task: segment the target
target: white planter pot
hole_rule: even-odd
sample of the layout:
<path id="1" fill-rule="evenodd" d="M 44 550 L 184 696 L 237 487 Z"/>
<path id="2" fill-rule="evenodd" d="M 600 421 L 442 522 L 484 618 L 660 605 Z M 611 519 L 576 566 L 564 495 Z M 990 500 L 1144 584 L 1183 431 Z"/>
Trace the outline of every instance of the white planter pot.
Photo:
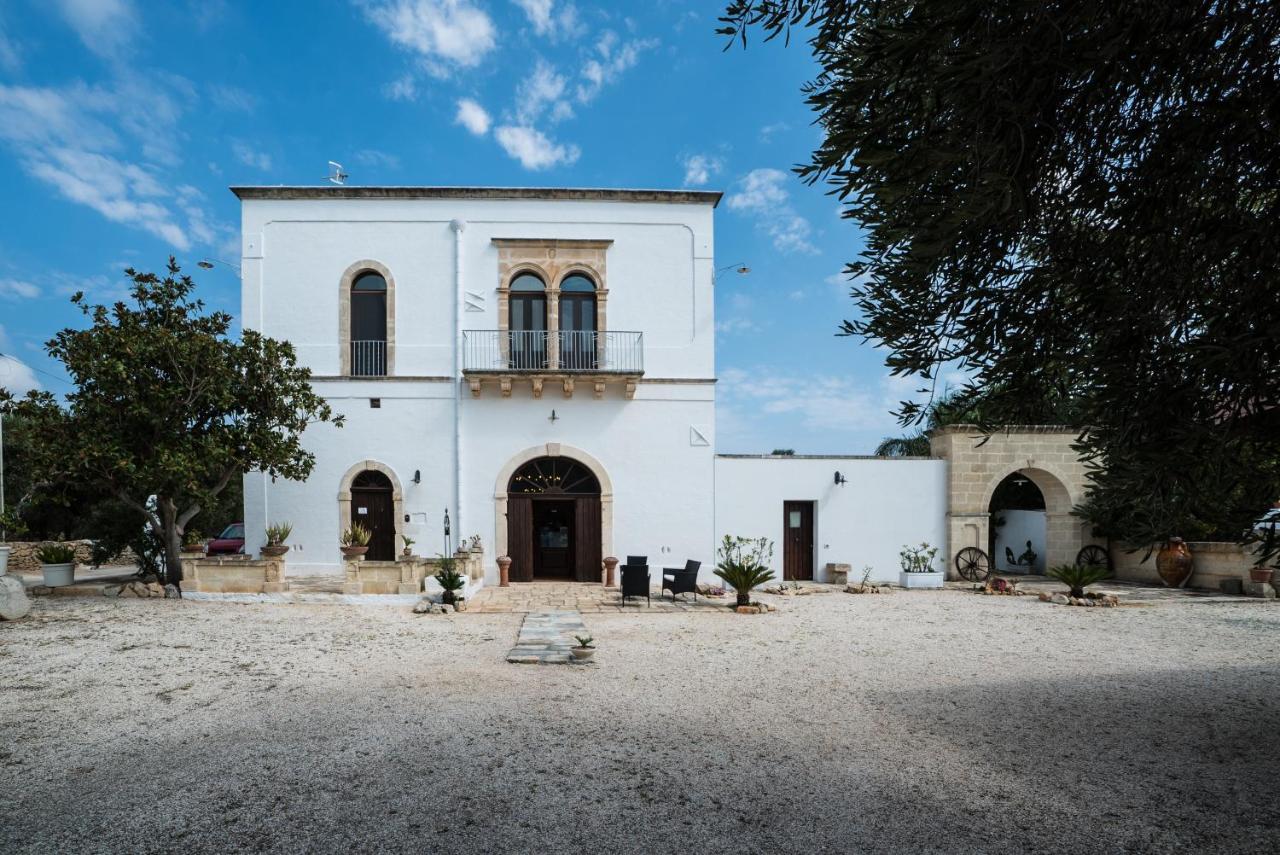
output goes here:
<path id="1" fill-rule="evenodd" d="M 899 583 L 901 587 L 909 589 L 940 589 L 944 587 L 944 580 L 945 574 L 941 572 L 925 573 L 915 573 L 899 572 Z"/>
<path id="2" fill-rule="evenodd" d="M 64 564 L 42 564 L 44 586 L 51 587 L 67 586 L 74 583 L 75 566 L 74 562 Z"/>
<path id="3" fill-rule="evenodd" d="M 12 547 L 5 545 L 0 545 L 0 576 L 3 576 L 7 574 L 7 566 Z"/>

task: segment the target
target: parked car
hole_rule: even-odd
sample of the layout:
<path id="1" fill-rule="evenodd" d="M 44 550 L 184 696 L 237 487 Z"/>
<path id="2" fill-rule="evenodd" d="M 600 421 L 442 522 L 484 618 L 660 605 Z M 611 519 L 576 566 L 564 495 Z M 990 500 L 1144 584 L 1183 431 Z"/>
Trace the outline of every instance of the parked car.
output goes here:
<path id="1" fill-rule="evenodd" d="M 244 552 L 245 540 L 244 524 L 240 522 L 229 524 L 217 537 L 209 541 L 206 547 L 206 554 L 210 555 L 223 554 L 239 554 Z"/>

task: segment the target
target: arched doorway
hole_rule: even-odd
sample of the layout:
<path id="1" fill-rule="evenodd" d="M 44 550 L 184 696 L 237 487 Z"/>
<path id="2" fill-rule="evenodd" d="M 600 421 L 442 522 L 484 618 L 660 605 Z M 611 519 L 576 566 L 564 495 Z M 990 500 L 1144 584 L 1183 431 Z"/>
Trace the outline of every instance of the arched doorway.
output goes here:
<path id="1" fill-rule="evenodd" d="M 364 470 L 355 476 L 350 487 L 351 499 L 350 524 L 358 523 L 368 529 L 371 534 L 366 560 L 377 561 L 392 561 L 395 557 L 396 522 L 392 483 L 386 475 L 376 470 Z"/>
<path id="2" fill-rule="evenodd" d="M 990 516 L 988 553 L 997 572 L 1013 574 L 1043 574 L 1046 566 L 1046 503 L 1043 493 L 1033 480 L 1024 473 L 1014 472 L 1005 477 L 994 490 L 988 508 Z"/>
<path id="3" fill-rule="evenodd" d="M 602 556 L 601 521 L 601 485 L 591 470 L 572 458 L 561 456 L 544 456 L 525 462 L 513 474 L 507 487 L 507 549 L 512 561 L 510 579 L 527 583 L 536 578 L 556 578 L 588 582 L 599 581 Z"/>

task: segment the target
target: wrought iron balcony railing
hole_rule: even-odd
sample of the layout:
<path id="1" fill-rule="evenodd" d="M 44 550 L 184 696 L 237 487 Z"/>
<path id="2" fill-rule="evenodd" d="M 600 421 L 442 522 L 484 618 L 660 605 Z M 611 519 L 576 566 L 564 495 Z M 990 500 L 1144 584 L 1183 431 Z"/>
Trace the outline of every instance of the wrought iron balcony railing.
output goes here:
<path id="1" fill-rule="evenodd" d="M 643 334 L 639 332 L 618 331 L 598 332 L 562 331 L 555 333 L 539 331 L 466 330 L 463 334 L 463 369 L 470 372 L 509 373 L 599 373 L 638 375 L 643 373 Z"/>
<path id="2" fill-rule="evenodd" d="M 357 340 L 350 343 L 351 350 L 350 371 L 350 376 L 385 376 L 387 372 L 387 343 L 383 340 Z"/>

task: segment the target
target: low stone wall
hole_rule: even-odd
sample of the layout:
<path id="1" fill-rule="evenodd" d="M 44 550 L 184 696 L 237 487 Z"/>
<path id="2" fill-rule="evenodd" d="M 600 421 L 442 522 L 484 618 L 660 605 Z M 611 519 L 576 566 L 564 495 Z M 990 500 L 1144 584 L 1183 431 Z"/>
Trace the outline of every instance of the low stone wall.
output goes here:
<path id="1" fill-rule="evenodd" d="M 235 556 L 203 557 L 199 555 L 184 554 L 181 559 L 183 574 L 183 588 L 190 591 L 212 593 L 278 593 L 288 589 L 285 573 L 284 557 L 253 559 Z"/>
<path id="2" fill-rule="evenodd" d="M 414 594 L 422 592 L 426 586 L 426 581 L 440 570 L 440 559 L 415 556 L 403 556 L 392 561 L 344 560 L 345 579 L 342 591 L 347 594 Z M 483 577 L 483 552 L 459 552 L 455 555 L 457 571 L 469 580 L 477 580 Z"/>
<path id="3" fill-rule="evenodd" d="M 92 556 L 93 542 L 88 540 L 77 541 L 11 541 L 6 543 L 11 549 L 7 571 L 11 573 L 33 574 L 41 572 L 41 566 L 35 554 L 38 549 L 45 545 L 64 544 L 74 546 L 77 564 L 90 563 Z"/>
<path id="4" fill-rule="evenodd" d="M 1193 557 L 1193 572 L 1185 587 L 1219 590 L 1224 579 L 1241 581 L 1247 591 L 1249 586 L 1250 570 L 1256 559 L 1253 549 L 1247 550 L 1235 543 L 1223 542 L 1187 542 L 1187 546 Z M 1112 546 L 1111 553 L 1115 577 L 1123 580 L 1162 584 L 1156 568 L 1156 557 L 1159 546 L 1152 547 L 1150 556 L 1143 560 L 1147 553 L 1146 547 L 1137 547 L 1135 552 L 1127 551 L 1136 548 L 1129 545 Z"/>

